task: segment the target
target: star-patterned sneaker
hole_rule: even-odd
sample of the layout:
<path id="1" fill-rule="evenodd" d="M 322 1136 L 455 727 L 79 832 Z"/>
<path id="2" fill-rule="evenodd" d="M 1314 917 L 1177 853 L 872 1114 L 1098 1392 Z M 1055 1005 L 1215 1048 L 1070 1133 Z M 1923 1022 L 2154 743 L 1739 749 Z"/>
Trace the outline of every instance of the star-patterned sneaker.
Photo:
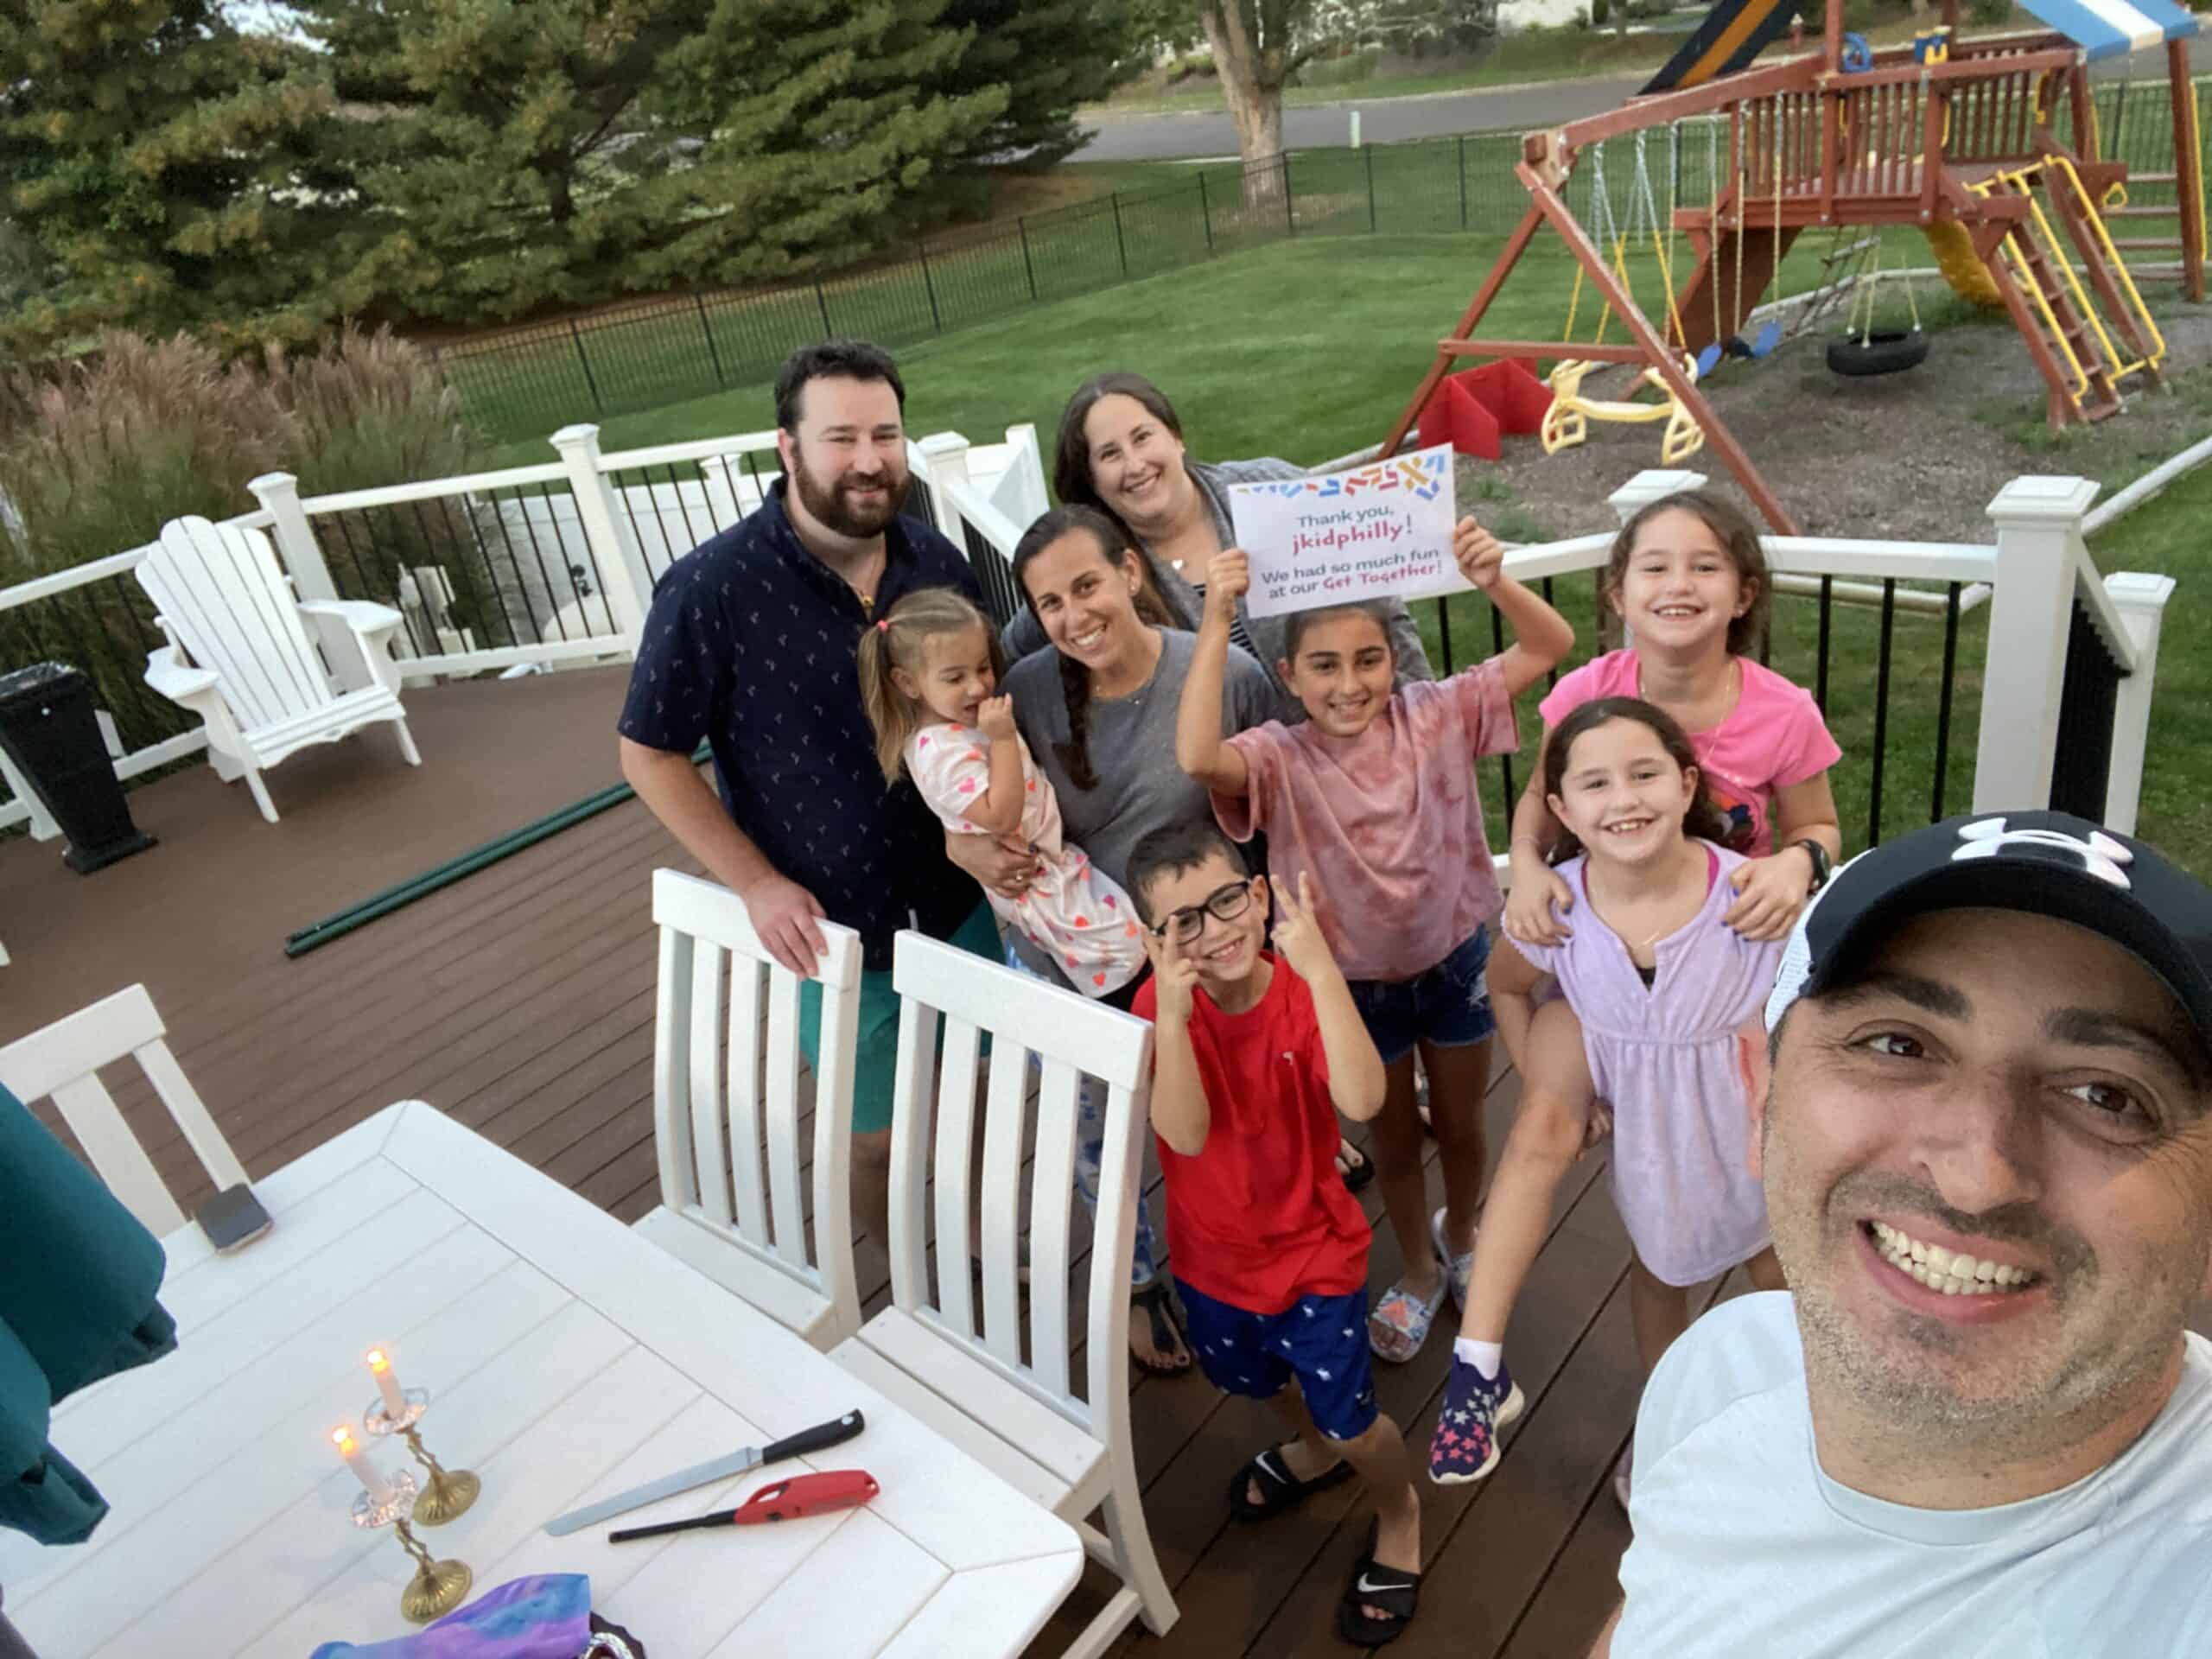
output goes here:
<path id="1" fill-rule="evenodd" d="M 1430 1446 L 1429 1470 L 1431 1479 L 1440 1484 L 1461 1484 L 1479 1480 L 1492 1471 L 1500 1459 L 1497 1432 L 1517 1419 L 1524 1408 L 1524 1397 L 1502 1362 L 1496 1379 L 1484 1379 L 1476 1366 L 1455 1355 L 1448 1376 L 1445 1397 Z"/>

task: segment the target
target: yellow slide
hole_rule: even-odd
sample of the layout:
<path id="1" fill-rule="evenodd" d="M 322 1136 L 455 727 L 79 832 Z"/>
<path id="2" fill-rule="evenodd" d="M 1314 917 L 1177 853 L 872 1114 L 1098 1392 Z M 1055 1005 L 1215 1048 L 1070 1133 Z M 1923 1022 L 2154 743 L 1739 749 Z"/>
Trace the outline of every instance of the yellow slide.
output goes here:
<path id="1" fill-rule="evenodd" d="M 1927 226 L 1925 234 L 1939 269 L 1950 288 L 1963 299 L 1986 309 L 2001 309 L 2004 302 L 1988 271 L 1974 252 L 1968 230 L 1955 221 L 1942 221 Z"/>

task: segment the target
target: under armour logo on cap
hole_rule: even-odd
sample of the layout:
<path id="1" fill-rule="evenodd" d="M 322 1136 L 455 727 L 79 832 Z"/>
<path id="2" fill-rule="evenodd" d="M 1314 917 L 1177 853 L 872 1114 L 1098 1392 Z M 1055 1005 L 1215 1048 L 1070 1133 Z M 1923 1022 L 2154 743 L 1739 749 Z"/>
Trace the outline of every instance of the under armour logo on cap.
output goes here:
<path id="1" fill-rule="evenodd" d="M 1889 936 L 1917 917 L 1946 911 L 2008 910 L 2061 921 L 2100 936 L 2145 964 L 2176 998 L 2209 1046 L 2212 1048 L 2212 889 L 2150 845 L 2068 813 L 2031 809 L 1963 816 L 1884 842 L 1845 863 L 1800 916 L 1783 952 L 1766 1012 L 1766 1028 L 1774 1031 L 1795 1001 L 1850 983 Z"/>
<path id="2" fill-rule="evenodd" d="M 2049 847 L 2077 854 L 2091 874 L 2120 888 L 2133 886 L 2124 868 L 2133 861 L 2134 855 L 2128 847 L 2101 830 L 2093 830 L 2086 839 L 2051 829 L 2009 829 L 2006 818 L 1999 817 L 1968 822 L 1956 830 L 1961 843 L 1950 855 L 1954 862 L 1994 856 L 2003 849 L 2018 846 Z"/>

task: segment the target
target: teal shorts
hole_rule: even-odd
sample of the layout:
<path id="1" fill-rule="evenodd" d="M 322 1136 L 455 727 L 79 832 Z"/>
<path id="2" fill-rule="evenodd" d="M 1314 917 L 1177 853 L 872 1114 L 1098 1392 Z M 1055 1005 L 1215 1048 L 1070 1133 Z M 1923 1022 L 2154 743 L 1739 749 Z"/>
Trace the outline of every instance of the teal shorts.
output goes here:
<path id="1" fill-rule="evenodd" d="M 857 1040 L 854 1077 L 852 1128 L 855 1134 L 880 1133 L 892 1128 L 900 998 L 894 988 L 893 971 L 863 972 L 858 991 Z M 946 942 L 995 963 L 1001 961 L 1003 949 L 991 906 L 981 902 Z M 819 982 L 810 979 L 800 985 L 800 1038 L 804 1054 L 817 1073 L 822 994 Z"/>

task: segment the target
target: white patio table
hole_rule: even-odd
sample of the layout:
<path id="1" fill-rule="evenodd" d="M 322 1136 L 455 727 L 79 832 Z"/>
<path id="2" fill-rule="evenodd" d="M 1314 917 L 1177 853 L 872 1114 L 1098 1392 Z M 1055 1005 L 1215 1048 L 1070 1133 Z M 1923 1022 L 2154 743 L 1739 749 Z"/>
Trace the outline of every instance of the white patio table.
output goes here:
<path id="1" fill-rule="evenodd" d="M 435 1556 L 467 1562 L 477 1593 L 518 1575 L 588 1573 L 595 1611 L 632 1630 L 656 1659 L 1018 1655 L 1075 1582 L 1084 1557 L 1071 1529 L 781 1327 L 552 1180 L 419 1101 L 395 1105 L 256 1185 L 276 1226 L 232 1255 L 214 1255 L 194 1228 L 172 1236 L 163 1300 L 180 1326 L 177 1352 L 73 1396 L 56 1413 L 53 1440 L 99 1486 L 113 1509 L 88 1544 L 53 1549 L 0 1532 L 6 1611 L 42 1659 L 304 1659 L 325 1639 L 365 1643 L 407 1633 L 398 1597 L 414 1567 L 390 1531 L 357 1531 L 347 1515 L 359 1483 L 334 1453 L 329 1431 L 347 1422 L 387 1469 L 409 1462 L 404 1445 L 361 1435 L 361 1415 L 377 1395 L 362 1355 L 385 1345 L 402 1384 L 432 1390 L 421 1438 L 447 1468 L 477 1471 L 482 1493 L 467 1514 L 416 1535 Z M 563 1539 L 540 1531 L 556 1514 L 681 1467 L 791 1433 L 858 1406 L 868 1420 L 861 1436 L 830 1451 L 681 1495 Z M 762 1484 L 813 1468 L 866 1468 L 882 1490 L 864 1509 L 609 1546 L 606 1530 L 733 1507 Z"/>

